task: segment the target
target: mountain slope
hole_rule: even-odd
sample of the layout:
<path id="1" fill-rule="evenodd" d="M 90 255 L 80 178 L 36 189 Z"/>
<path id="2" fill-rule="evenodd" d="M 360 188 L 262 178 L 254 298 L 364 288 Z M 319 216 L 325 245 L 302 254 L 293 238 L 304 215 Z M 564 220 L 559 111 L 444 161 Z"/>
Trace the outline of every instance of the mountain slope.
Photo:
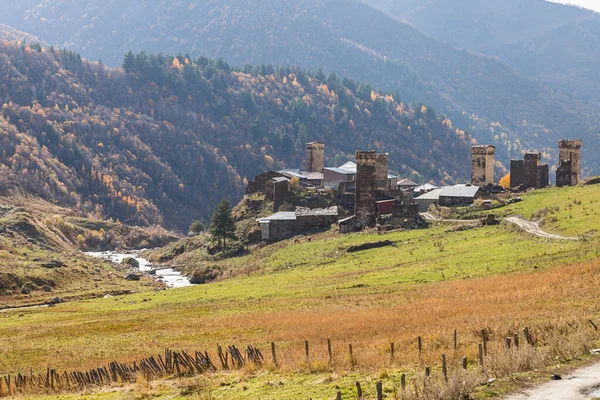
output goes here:
<path id="1" fill-rule="evenodd" d="M 600 103 L 600 85 L 597 72 L 600 67 L 600 14 L 589 10 L 538 0 L 521 1 L 517 0 L 496 1 L 466 0 L 364 0 L 369 3 L 433 36 L 454 46 L 495 57 L 543 83 L 587 102 Z"/>
<path id="2" fill-rule="evenodd" d="M 506 164 L 511 157 L 520 156 L 523 150 L 540 150 L 546 159 L 556 164 L 556 143 L 558 139 L 575 135 L 585 140 L 586 148 L 599 149 L 600 141 L 595 132 L 600 120 L 598 111 L 582 102 L 547 88 L 490 57 L 483 57 L 459 50 L 431 38 L 391 17 L 364 4 L 348 0 L 308 0 L 294 1 L 256 0 L 179 1 L 121 2 L 116 0 L 79 2 L 74 0 L 30 0 L 9 6 L 17 27 L 34 33 L 53 43 L 69 49 L 76 49 L 91 59 L 101 59 L 111 65 L 118 65 L 122 56 L 128 49 L 188 53 L 194 56 L 221 57 L 237 65 L 265 63 L 323 69 L 371 83 L 379 87 L 399 92 L 404 100 L 426 102 L 451 118 L 457 126 L 472 133 L 480 142 L 491 142 L 498 147 L 498 159 Z M 592 158 L 584 158 L 584 172 L 598 172 L 600 164 Z"/>
<path id="3" fill-rule="evenodd" d="M 160 224 L 184 230 L 193 218 L 209 218 L 215 203 L 229 197 L 234 203 L 242 195 L 246 181 L 268 168 L 299 167 L 305 154 L 305 142 L 318 139 L 327 145 L 328 164 L 339 164 L 351 159 L 356 149 L 373 149 L 390 153 L 390 168 L 403 175 L 438 182 L 469 178 L 469 139 L 448 120 L 436 117 L 432 109 L 422 105 L 414 109 L 388 95 L 375 92 L 367 85 L 317 74 L 313 77 L 302 70 L 261 66 L 244 72 L 232 70 L 226 62 L 159 55 L 130 54 L 126 61 L 127 71 L 110 69 L 84 60 L 77 54 L 3 43 L 0 47 L 0 181 L 10 181 L 45 198 L 79 209 L 83 214 L 117 218 L 125 222 L 145 225 Z"/>
<path id="4" fill-rule="evenodd" d="M 15 41 L 22 41 L 32 43 L 38 43 L 45 46 L 45 43 L 37 37 L 0 23 L 0 39 L 4 40 Z"/>

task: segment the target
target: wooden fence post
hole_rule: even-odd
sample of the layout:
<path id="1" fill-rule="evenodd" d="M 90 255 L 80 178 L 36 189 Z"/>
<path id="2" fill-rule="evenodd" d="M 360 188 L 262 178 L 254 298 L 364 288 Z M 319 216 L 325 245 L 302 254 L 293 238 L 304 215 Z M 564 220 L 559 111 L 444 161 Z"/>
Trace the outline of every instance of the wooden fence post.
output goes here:
<path id="1" fill-rule="evenodd" d="M 360 384 L 361 383 L 357 381 L 356 383 L 357 391 L 357 396 L 358 400 L 362 400 L 363 398 L 363 394 L 362 389 Z"/>
<path id="2" fill-rule="evenodd" d="M 467 370 L 468 365 L 468 361 L 467 357 L 463 357 L 462 360 L 462 368 L 465 370 Z"/>
<path id="3" fill-rule="evenodd" d="M 483 367 L 484 358 L 483 347 L 481 343 L 478 344 L 478 348 L 479 362 L 482 367 Z"/>
<path id="4" fill-rule="evenodd" d="M 505 340 L 506 348 L 509 349 L 511 348 L 511 344 L 512 340 L 510 337 L 507 337 Z"/>
<path id="5" fill-rule="evenodd" d="M 401 387 L 402 391 L 404 391 L 406 387 L 406 375 L 407 374 L 403 373 L 401 375 Z"/>
<path id="6" fill-rule="evenodd" d="M 453 336 L 454 346 L 454 351 L 458 350 L 457 349 L 457 331 L 455 328 Z"/>
<path id="7" fill-rule="evenodd" d="M 391 342 L 390 346 L 391 358 L 391 362 L 394 362 L 395 351 L 394 346 L 394 342 Z"/>
<path id="8" fill-rule="evenodd" d="M 353 351 L 352 344 L 349 344 L 349 357 L 352 370 L 354 367 Z"/>
<path id="9" fill-rule="evenodd" d="M 342 400 L 342 396 L 341 391 L 338 391 L 337 393 L 336 400 Z"/>
<path id="10" fill-rule="evenodd" d="M 523 330 L 526 341 L 528 345 L 533 346 L 534 344 L 532 338 L 530 334 L 528 326 L 527 328 L 526 326 Z"/>
<path id="11" fill-rule="evenodd" d="M 275 342 L 271 342 L 271 348 L 272 356 L 272 360 L 276 368 L 278 366 L 277 361 L 276 353 Z"/>
<path id="12" fill-rule="evenodd" d="M 309 358 L 309 341 L 307 340 L 305 340 L 305 359 L 308 364 Z"/>
<path id="13" fill-rule="evenodd" d="M 442 370 L 444 377 L 445 381 L 448 382 L 447 366 L 446 359 L 446 355 L 444 354 L 442 354 Z"/>
<path id="14" fill-rule="evenodd" d="M 327 342 L 328 350 L 329 364 L 332 364 L 332 352 L 331 343 L 331 339 L 332 338 L 328 337 Z"/>
<path id="15" fill-rule="evenodd" d="M 376 384 L 377 400 L 383 400 L 383 393 L 382 382 L 379 382 Z"/>
<path id="16" fill-rule="evenodd" d="M 484 328 L 481 332 L 482 336 L 483 348 L 483 355 L 486 356 L 487 356 L 487 343 L 488 339 L 486 330 Z"/>
<path id="17" fill-rule="evenodd" d="M 518 350 L 519 344 L 519 336 L 518 332 L 515 332 L 513 336 L 513 340 L 515 348 L 517 348 Z"/>
<path id="18" fill-rule="evenodd" d="M 428 365 L 425 369 L 425 377 L 429 377 L 431 372 L 431 369 Z"/>
<path id="19" fill-rule="evenodd" d="M 418 345 L 419 361 L 423 360 L 422 359 L 422 338 L 420 336 L 416 339 L 418 340 Z"/>

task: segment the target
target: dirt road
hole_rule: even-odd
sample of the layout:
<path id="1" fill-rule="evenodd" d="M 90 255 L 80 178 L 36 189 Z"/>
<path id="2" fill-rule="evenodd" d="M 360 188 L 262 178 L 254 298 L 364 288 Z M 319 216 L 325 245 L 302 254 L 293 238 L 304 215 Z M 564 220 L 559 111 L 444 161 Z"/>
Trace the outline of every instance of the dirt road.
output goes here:
<path id="1" fill-rule="evenodd" d="M 540 386 L 520 394 L 516 394 L 503 399 L 506 400 L 587 400 L 600 398 L 600 363 L 597 363 L 575 371 L 561 380 L 551 381 Z"/>
<path id="2" fill-rule="evenodd" d="M 508 222 L 518 226 L 527 232 L 536 236 L 543 238 L 555 239 L 560 240 L 578 240 L 578 238 L 570 237 L 566 237 L 559 235 L 548 233 L 542 230 L 537 222 L 528 221 L 519 216 L 509 217 L 504 220 L 508 221 Z"/>

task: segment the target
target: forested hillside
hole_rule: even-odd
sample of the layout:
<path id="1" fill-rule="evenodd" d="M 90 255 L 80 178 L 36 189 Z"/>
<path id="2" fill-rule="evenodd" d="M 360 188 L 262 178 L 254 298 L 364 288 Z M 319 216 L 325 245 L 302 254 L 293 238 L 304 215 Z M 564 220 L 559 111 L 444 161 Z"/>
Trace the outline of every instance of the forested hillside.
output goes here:
<path id="1" fill-rule="evenodd" d="M 248 67 L 243 71 L 234 70 L 226 62 L 186 56 L 128 54 L 124 61 L 124 69 L 109 69 L 99 64 L 86 61 L 75 53 L 42 48 L 37 45 L 19 45 L 4 41 L 0 46 L 0 180 L 13 182 L 45 198 L 80 209 L 84 214 L 117 218 L 124 222 L 144 225 L 158 224 L 185 229 L 193 218 L 206 219 L 220 198 L 229 198 L 235 202 L 243 194 L 245 182 L 266 169 L 300 166 L 307 140 L 319 140 L 327 143 L 327 163 L 339 164 L 352 159 L 355 149 L 373 149 L 390 154 L 390 168 L 404 176 L 438 182 L 469 178 L 469 139 L 447 119 L 438 117 L 430 107 L 419 105 L 416 109 L 398 101 L 398 95 L 376 93 L 369 85 L 292 68 L 274 69 L 268 66 Z"/>
<path id="2" fill-rule="evenodd" d="M 140 1 L 96 0 L 23 0 L 9 4 L 0 20 L 37 35 L 58 46 L 81 52 L 90 59 L 117 66 L 128 50 L 164 51 L 173 54 L 188 53 L 193 57 L 221 57 L 239 67 L 249 64 L 297 65 L 304 68 L 318 69 L 370 83 L 378 88 L 400 92 L 403 101 L 427 103 L 452 119 L 456 126 L 471 133 L 480 142 L 488 142 L 497 145 L 497 158 L 506 165 L 510 157 L 520 157 L 525 149 L 542 151 L 545 160 L 557 165 L 557 140 L 575 136 L 583 139 L 587 150 L 598 151 L 600 144 L 596 127 L 600 125 L 600 112 L 582 100 L 549 88 L 492 57 L 475 55 L 434 39 L 370 6 L 353 0 L 217 0 L 213 1 L 163 0 Z M 452 18 L 439 15 L 439 25 L 458 25 L 466 29 L 469 37 L 479 37 L 478 22 L 483 16 L 456 16 Z M 584 174 L 600 172 L 600 163 L 592 157 L 584 157 Z M 437 4 L 432 0 L 418 3 L 424 7 Z M 505 2 L 487 1 L 489 8 Z M 546 59 L 542 62 L 547 69 L 554 64 Z"/>

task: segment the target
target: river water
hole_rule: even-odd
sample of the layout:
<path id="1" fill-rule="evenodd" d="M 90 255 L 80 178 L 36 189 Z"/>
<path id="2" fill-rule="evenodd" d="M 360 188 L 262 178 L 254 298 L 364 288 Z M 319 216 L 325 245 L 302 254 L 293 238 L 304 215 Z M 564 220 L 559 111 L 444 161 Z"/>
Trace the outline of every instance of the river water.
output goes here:
<path id="1" fill-rule="evenodd" d="M 191 285 L 188 278 L 184 276 L 178 271 L 172 268 L 155 269 L 149 261 L 139 255 L 140 251 L 133 251 L 126 253 L 121 253 L 110 251 L 103 252 L 88 252 L 84 254 L 92 257 L 105 259 L 120 265 L 125 258 L 131 257 L 139 262 L 139 272 L 145 272 L 156 271 L 155 275 L 156 279 L 165 283 L 170 288 L 179 288 L 189 286 Z"/>

